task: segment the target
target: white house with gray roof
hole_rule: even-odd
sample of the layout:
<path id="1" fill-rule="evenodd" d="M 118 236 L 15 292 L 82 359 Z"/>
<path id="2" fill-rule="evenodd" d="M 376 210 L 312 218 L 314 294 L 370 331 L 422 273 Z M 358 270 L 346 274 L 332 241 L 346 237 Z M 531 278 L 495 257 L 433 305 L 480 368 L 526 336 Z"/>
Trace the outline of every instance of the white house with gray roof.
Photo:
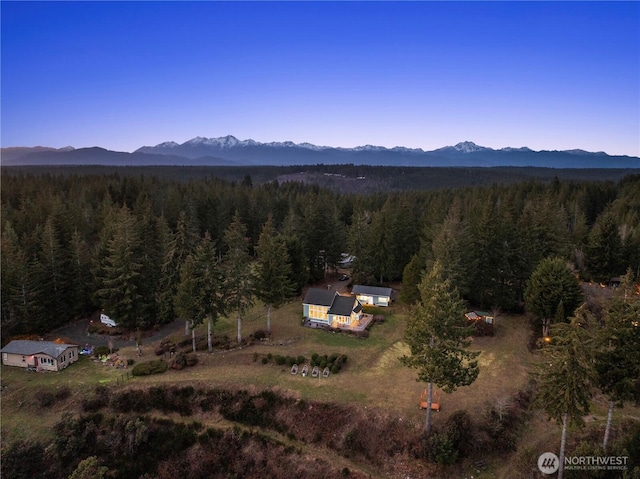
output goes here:
<path id="1" fill-rule="evenodd" d="M 379 306 L 388 306 L 392 298 L 392 289 L 390 288 L 369 286 L 358 285 L 354 285 L 352 291 L 358 300 L 363 304 Z"/>
<path id="2" fill-rule="evenodd" d="M 55 371 L 59 371 L 65 368 L 72 363 L 78 360 L 78 345 L 62 344 L 50 341 L 13 340 L 0 350 L 3 364 L 10 366 L 14 366 L 27 368 L 30 367 L 43 370 Z"/>

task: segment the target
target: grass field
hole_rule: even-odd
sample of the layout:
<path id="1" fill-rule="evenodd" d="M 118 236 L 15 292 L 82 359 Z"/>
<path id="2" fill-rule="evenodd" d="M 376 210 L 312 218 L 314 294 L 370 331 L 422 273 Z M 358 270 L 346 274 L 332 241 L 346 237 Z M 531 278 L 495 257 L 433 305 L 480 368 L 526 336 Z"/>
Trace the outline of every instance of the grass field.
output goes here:
<path id="1" fill-rule="evenodd" d="M 356 404 L 364 408 L 382 408 L 421 429 L 425 413 L 418 408 L 420 393 L 426 385 L 416 382 L 416 372 L 401 365 L 398 358 L 409 351 L 403 340 L 404 328 L 407 311 L 399 306 L 374 310 L 386 316 L 385 323 L 373 325 L 368 339 L 301 327 L 301 304 L 294 302 L 272 312 L 272 334 L 270 340 L 229 351 L 198 351 L 198 364 L 192 368 L 122 381 L 124 370 L 102 365 L 85 357 L 61 372 L 36 373 L 10 367 L 2 366 L 2 441 L 51 435 L 51 428 L 65 411 L 78 412 L 78 404 L 84 391 L 92 392 L 99 384 L 115 387 L 164 383 L 199 383 L 211 387 L 239 386 L 251 389 L 273 388 L 296 397 L 318 401 Z M 434 415 L 434 424 L 444 421 L 452 412 L 465 408 L 472 416 L 485 412 L 490 405 L 500 403 L 528 384 L 528 369 L 537 358 L 526 349 L 530 330 L 525 317 L 504 315 L 497 318 L 494 337 L 474 338 L 471 349 L 482 352 L 479 357 L 480 374 L 475 382 L 450 394 L 440 393 L 441 412 Z M 346 354 L 349 360 L 340 372 L 326 379 L 290 375 L 290 367 L 262 364 L 261 358 L 269 355 L 305 356 L 307 363 L 314 352 L 321 354 Z M 522 445 L 536 449 L 559 439 L 559 429 L 540 415 L 535 417 L 529 426 Z M 37 394 L 41 390 L 54 391 L 67 387 L 72 394 L 69 399 L 45 408 L 38 405 Z M 258 304 L 243 323 L 244 337 L 267 326 L 263 307 Z M 235 337 L 237 330 L 235 319 L 222 319 L 214 326 L 215 335 Z M 603 423 L 606 416 L 606 403 L 602 399 L 595 402 L 592 421 Z M 508 477 L 508 466 L 496 467 L 477 477 Z M 640 417 L 639 409 L 627 407 L 615 416 Z M 125 348 L 118 352 L 123 357 L 139 361 L 134 348 Z M 143 361 L 155 359 L 153 352 L 155 344 L 145 344 Z M 206 338 L 206 325 L 197 330 L 197 337 Z M 177 341 L 185 340 L 184 334 L 180 333 L 172 338 Z"/>
<path id="2" fill-rule="evenodd" d="M 231 385 L 277 388 L 303 398 L 324 401 L 356 403 L 363 406 L 383 408 L 421 424 L 424 413 L 418 409 L 419 395 L 424 386 L 415 381 L 415 372 L 401 365 L 398 358 L 409 351 L 403 341 L 405 313 L 401 307 L 375 310 L 387 316 L 384 323 L 373 326 L 367 339 L 303 327 L 300 323 L 301 307 L 296 301 L 272 313 L 272 333 L 270 341 L 230 351 L 198 352 L 198 365 L 184 370 L 133 379 L 127 383 L 151 384 L 161 382 L 202 382 L 211 386 Z M 492 338 L 477 338 L 472 348 L 480 351 L 480 376 L 474 384 L 448 395 L 441 394 L 442 413 L 436 416 L 436 421 L 456 410 L 495 400 L 520 388 L 526 381 L 527 364 L 530 358 L 525 346 L 528 332 L 527 325 L 518 317 L 505 316 L 497 323 L 497 335 Z M 66 386 L 76 395 L 99 384 L 116 385 L 125 371 L 111 368 L 82 357 L 79 362 L 58 373 L 38 373 L 2 366 L 3 402 L 3 431 L 19 437 L 22 429 L 33 431 L 37 425 L 26 426 L 36 406 L 32 397 L 38 390 Z M 294 356 L 303 355 L 309 360 L 314 352 L 321 354 L 346 354 L 349 360 L 340 372 L 325 379 L 290 375 L 288 366 L 262 365 L 261 358 L 270 353 Z M 243 323 L 243 335 L 247 336 L 267 325 L 262 306 L 257 306 Z M 235 336 L 237 326 L 234 319 L 221 319 L 214 329 L 216 335 Z M 138 360 L 134 348 L 125 348 L 118 352 L 123 357 Z M 153 344 L 145 344 L 145 355 L 142 360 L 154 359 Z M 197 329 L 197 336 L 206 337 L 205 326 Z M 180 333 L 172 339 L 179 341 L 186 337 Z M 45 427 L 56 421 L 55 416 Z M 255 352 L 259 360 L 254 361 Z"/>

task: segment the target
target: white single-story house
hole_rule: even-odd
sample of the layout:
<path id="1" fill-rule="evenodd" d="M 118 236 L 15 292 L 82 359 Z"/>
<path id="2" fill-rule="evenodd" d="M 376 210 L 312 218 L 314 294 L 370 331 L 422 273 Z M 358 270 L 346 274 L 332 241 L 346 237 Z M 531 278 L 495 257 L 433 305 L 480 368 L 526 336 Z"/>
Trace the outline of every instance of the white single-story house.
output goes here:
<path id="1" fill-rule="evenodd" d="M 3 364 L 10 366 L 14 366 L 27 368 L 30 367 L 43 370 L 56 371 L 62 370 L 72 363 L 78 360 L 78 345 L 62 344 L 50 341 L 13 340 L 0 350 Z"/>
<path id="2" fill-rule="evenodd" d="M 363 316 L 362 304 L 353 296 L 343 296 L 334 291 L 315 288 L 310 288 L 307 293 L 303 301 L 303 316 L 310 321 L 316 323 L 326 325 L 333 327 L 341 327 L 358 326 Z"/>
<path id="3" fill-rule="evenodd" d="M 392 292 L 391 288 L 367 286 L 361 285 L 354 285 L 352 292 L 361 303 L 363 304 L 379 306 L 388 306 L 391 301 Z"/>

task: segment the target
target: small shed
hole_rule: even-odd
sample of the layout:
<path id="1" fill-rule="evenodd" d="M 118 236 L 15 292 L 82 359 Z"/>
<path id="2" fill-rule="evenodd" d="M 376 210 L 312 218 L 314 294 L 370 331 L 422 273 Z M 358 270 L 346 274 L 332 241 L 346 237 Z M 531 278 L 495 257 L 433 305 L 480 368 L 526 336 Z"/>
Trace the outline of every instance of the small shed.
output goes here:
<path id="1" fill-rule="evenodd" d="M 468 320 L 473 321 L 483 321 L 488 324 L 493 324 L 494 318 L 492 314 L 487 312 L 481 311 L 471 311 L 467 313 L 466 312 L 465 316 Z"/>
<path id="2" fill-rule="evenodd" d="M 363 304 L 379 306 L 387 306 L 391 303 L 392 289 L 390 288 L 359 285 L 354 285 L 352 292 L 355 294 L 357 299 Z"/>
<path id="3" fill-rule="evenodd" d="M 2 357 L 2 361 L 4 365 L 53 371 L 59 371 L 65 368 L 72 363 L 78 360 L 78 345 L 65 344 L 49 341 L 17 340 L 13 340 L 0 350 Z"/>

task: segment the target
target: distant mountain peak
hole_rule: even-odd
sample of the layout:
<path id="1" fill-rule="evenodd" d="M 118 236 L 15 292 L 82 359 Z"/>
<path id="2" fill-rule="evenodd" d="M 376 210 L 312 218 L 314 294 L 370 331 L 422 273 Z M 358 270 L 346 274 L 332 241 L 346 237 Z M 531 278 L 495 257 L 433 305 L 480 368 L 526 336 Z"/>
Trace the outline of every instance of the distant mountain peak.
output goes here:
<path id="1" fill-rule="evenodd" d="M 469 141 L 462 141 L 452 147 L 452 148 L 458 151 L 465 153 L 472 153 L 472 152 L 488 150 L 490 148 L 483 147 L 478 145 L 473 142 Z"/>

